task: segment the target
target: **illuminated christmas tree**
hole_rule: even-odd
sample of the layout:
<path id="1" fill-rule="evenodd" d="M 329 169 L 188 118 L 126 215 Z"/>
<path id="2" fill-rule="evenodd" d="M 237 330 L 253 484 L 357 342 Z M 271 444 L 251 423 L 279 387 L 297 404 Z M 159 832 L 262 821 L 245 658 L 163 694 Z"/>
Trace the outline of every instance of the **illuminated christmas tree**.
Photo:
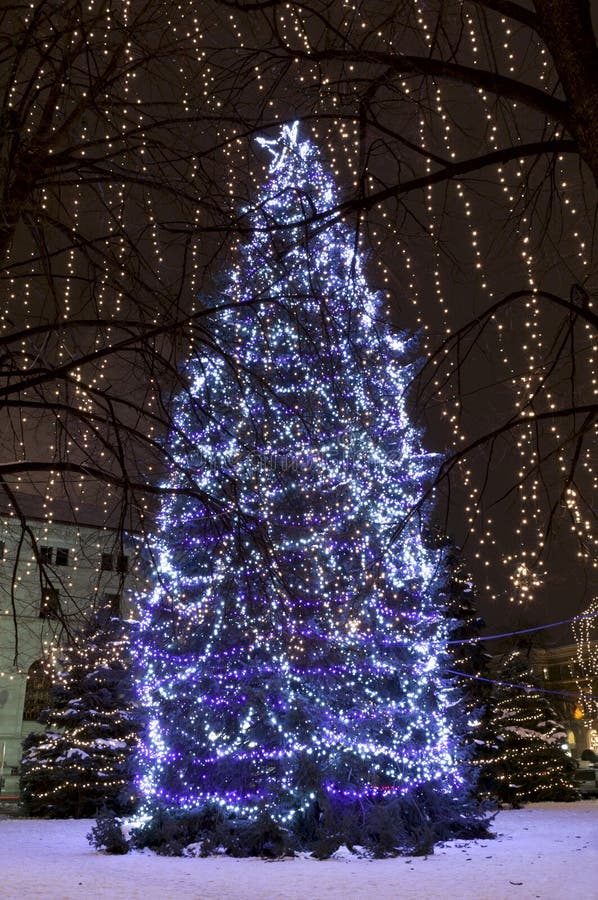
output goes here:
<path id="1" fill-rule="evenodd" d="M 378 296 L 368 288 L 358 238 L 333 212 L 339 196 L 312 142 L 300 140 L 296 125 L 283 127 L 280 138 L 260 142 L 273 156 L 269 177 L 255 203 L 244 211 L 252 238 L 238 248 L 237 261 L 219 296 L 211 300 L 210 330 L 205 352 L 187 363 L 188 389 L 173 400 L 174 423 L 167 447 L 173 463 L 150 549 L 157 576 L 154 592 L 146 599 L 138 648 L 141 700 L 150 720 L 141 755 L 139 784 L 147 817 L 145 844 L 159 843 L 159 821 L 182 821 L 179 844 L 193 837 L 236 853 L 277 853 L 302 845 L 330 852 L 343 842 L 369 845 L 377 852 L 429 847 L 433 840 L 480 827 L 480 822 L 469 806 L 450 724 L 448 692 L 441 676 L 449 625 L 437 598 L 443 554 L 427 546 L 422 534 L 423 499 L 435 465 L 410 420 L 405 397 L 412 373 L 405 340 L 389 331 Z"/>
<path id="2" fill-rule="evenodd" d="M 30 734 L 25 740 L 21 771 L 21 795 L 25 809 L 30 815 L 57 817 L 90 817 L 105 807 L 119 814 L 130 812 L 134 805 L 132 754 L 141 726 L 141 716 L 136 706 L 129 648 L 133 623 L 97 613 L 70 645 L 62 651 L 61 667 L 54 685 L 52 706 L 43 712 L 40 720 L 46 724 L 46 731 Z"/>
<path id="3" fill-rule="evenodd" d="M 481 775 L 481 785 L 499 801 L 517 807 L 523 803 L 546 801 L 571 801 L 580 798 L 572 779 L 576 764 L 565 751 L 567 744 L 567 730 L 560 722 L 550 702 L 550 696 L 539 691 L 537 681 L 532 670 L 529 645 L 521 644 L 508 653 L 498 673 L 492 712 L 489 726 L 493 736 Z"/>

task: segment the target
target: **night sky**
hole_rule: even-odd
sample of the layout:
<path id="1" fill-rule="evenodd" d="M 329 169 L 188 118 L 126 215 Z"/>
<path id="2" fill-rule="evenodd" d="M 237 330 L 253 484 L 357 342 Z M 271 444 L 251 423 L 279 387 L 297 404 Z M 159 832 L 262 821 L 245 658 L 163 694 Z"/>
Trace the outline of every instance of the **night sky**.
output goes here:
<path id="1" fill-rule="evenodd" d="M 450 456 L 477 442 L 437 486 L 437 521 L 463 549 L 490 633 L 547 623 L 581 614 L 597 593 L 595 442 L 595 365 L 598 329 L 584 314 L 592 308 L 595 193 L 588 170 L 561 142 L 569 138 L 550 103 L 560 90 L 545 44 L 522 22 L 512 22 L 478 4 L 451 8 L 439 19 L 435 5 L 371 3 L 313 3 L 316 16 L 300 5 L 225 4 L 212 0 L 185 5 L 150 3 L 145 19 L 134 2 L 123 25 L 118 16 L 87 23 L 78 47 L 67 24 L 37 70 L 44 40 L 61 29 L 40 17 L 8 74 L 3 113 L 13 194 L 3 200 L 16 225 L 2 284 L 10 400 L 21 399 L 4 413 L 2 456 L 13 466 L 6 476 L 11 487 L 39 492 L 49 504 L 68 495 L 94 503 L 98 495 L 107 514 L 123 502 L 122 454 L 134 484 L 154 481 L 162 462 L 151 442 L 165 427 L 161 397 L 177 386 L 177 365 L 205 339 L 200 319 L 190 319 L 218 289 L 245 224 L 242 208 L 263 178 L 270 158 L 253 137 L 276 133 L 277 123 L 301 120 L 301 129 L 321 145 L 342 190 L 342 216 L 361 236 L 372 286 L 384 292 L 395 326 L 419 335 L 414 358 L 431 359 L 414 382 L 410 398 L 428 448 Z M 536 92 L 534 103 L 451 78 L 395 65 L 397 57 L 410 55 L 498 73 Z M 453 173 L 426 186 L 430 174 L 476 157 L 484 162 Z M 102 415 L 110 446 L 100 457 L 92 416 Z M 26 394 L 15 386 L 26 372 L 42 373 Z M 87 475 L 90 468 L 121 475 L 115 485 Z M 570 627 L 541 633 L 546 641 L 572 639 Z M 545 141 L 546 151 L 517 158 L 517 148 Z M 67 460 L 84 468 L 56 474 L 57 462 Z M 132 347 L 98 353 L 134 336 Z M 124 428 L 122 446 L 115 448 L 115 423 Z M 119 44 L 118 34 L 131 32 L 133 44 Z M 24 326 L 43 329 L 33 336 L 19 333 Z M 23 420 L 22 398 L 34 404 Z M 16 17 L 8 30 L 22 33 Z M 46 464 L 31 473 L 30 460 Z M 73 412 L 57 409 L 57 397 Z"/>

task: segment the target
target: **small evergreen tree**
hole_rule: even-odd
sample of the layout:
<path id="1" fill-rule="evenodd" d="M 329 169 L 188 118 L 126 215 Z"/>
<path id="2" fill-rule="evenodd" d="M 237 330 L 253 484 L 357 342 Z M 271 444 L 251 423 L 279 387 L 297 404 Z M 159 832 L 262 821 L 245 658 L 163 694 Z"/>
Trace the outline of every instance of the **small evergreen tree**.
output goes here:
<path id="1" fill-rule="evenodd" d="M 131 752 L 137 741 L 140 728 L 140 717 L 135 705 L 129 646 L 134 624 L 105 614 L 96 614 L 64 652 L 53 693 L 53 705 L 39 717 L 47 726 L 45 732 L 31 734 L 24 740 L 24 752 L 21 764 L 21 794 L 25 809 L 30 815 L 56 817 L 89 817 L 106 807 L 119 814 L 132 810 L 133 798 Z"/>
<path id="2" fill-rule="evenodd" d="M 458 549 L 449 545 L 446 551 L 445 562 L 448 578 L 441 590 L 441 599 L 445 607 L 447 616 L 451 621 L 447 645 L 447 673 L 453 680 L 456 705 L 453 717 L 453 729 L 460 735 L 464 752 L 472 767 L 472 781 L 476 781 L 477 769 L 487 756 L 490 737 L 489 726 L 490 699 L 492 690 L 489 675 L 490 656 L 481 638 L 484 621 L 479 615 L 474 587 Z"/>
<path id="3" fill-rule="evenodd" d="M 538 685 L 531 666 L 529 645 L 521 644 L 507 655 L 498 673 L 490 725 L 493 733 L 493 743 L 482 771 L 482 779 L 488 791 L 499 801 L 516 807 L 527 802 L 576 800 L 579 796 L 571 779 L 576 764 L 561 748 L 566 739 L 566 730 L 559 721 L 547 695 L 537 691 Z"/>

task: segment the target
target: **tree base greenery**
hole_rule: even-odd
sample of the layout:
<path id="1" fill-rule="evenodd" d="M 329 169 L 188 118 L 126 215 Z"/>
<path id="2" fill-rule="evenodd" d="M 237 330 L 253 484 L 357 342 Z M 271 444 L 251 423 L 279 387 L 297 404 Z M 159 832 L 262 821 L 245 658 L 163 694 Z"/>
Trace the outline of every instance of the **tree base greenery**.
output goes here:
<path id="1" fill-rule="evenodd" d="M 378 858 L 400 855 L 431 855 L 438 842 L 454 839 L 489 838 L 490 810 L 475 801 L 457 801 L 429 787 L 423 787 L 412 792 L 409 796 L 377 801 L 355 801 L 321 806 L 316 802 L 309 812 L 297 817 L 291 827 L 285 828 L 265 814 L 254 820 L 225 816 L 217 806 L 206 806 L 199 810 L 183 812 L 156 811 L 150 820 L 132 832 L 129 847 L 137 849 L 148 848 L 161 855 L 184 856 L 190 847 L 199 855 L 225 854 L 234 857 L 251 857 L 278 858 L 305 851 L 320 859 L 330 858 L 342 845 L 366 856 Z M 110 849 L 114 839 L 113 830 L 101 819 L 88 837 L 93 846 L 113 852 L 123 851 Z"/>
<path id="2" fill-rule="evenodd" d="M 113 855 L 126 855 L 129 851 L 130 845 L 121 828 L 121 820 L 117 818 L 112 814 L 107 812 L 98 816 L 95 825 L 87 835 L 88 842 L 97 849 Z"/>

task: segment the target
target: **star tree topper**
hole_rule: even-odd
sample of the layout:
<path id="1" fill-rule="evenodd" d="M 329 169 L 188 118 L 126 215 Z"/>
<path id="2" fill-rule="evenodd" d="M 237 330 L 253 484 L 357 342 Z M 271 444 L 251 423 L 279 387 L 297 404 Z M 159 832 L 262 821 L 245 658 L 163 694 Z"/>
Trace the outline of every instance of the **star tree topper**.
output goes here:
<path id="1" fill-rule="evenodd" d="M 270 172 L 275 172 L 283 168 L 288 151 L 298 152 L 303 159 L 308 151 L 308 142 L 302 143 L 298 142 L 298 134 L 299 122 L 296 121 L 292 123 L 283 125 L 280 135 L 275 138 L 271 139 L 260 137 L 256 138 L 257 143 L 268 150 L 273 158 L 270 168 Z"/>

